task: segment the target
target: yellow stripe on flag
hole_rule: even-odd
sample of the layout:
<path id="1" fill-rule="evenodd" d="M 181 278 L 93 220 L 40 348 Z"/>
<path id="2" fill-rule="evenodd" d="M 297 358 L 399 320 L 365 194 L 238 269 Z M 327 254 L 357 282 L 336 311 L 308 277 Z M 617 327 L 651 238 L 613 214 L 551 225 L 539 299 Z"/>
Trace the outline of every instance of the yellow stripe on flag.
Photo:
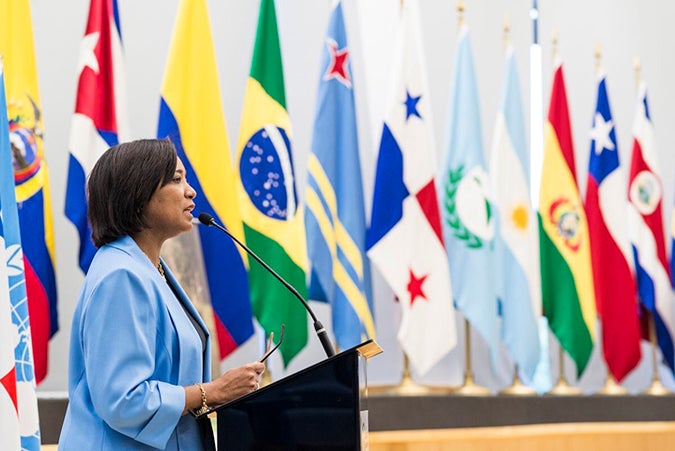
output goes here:
<path id="1" fill-rule="evenodd" d="M 540 209 L 544 230 L 565 260 L 573 276 L 584 321 L 592 339 L 595 340 L 596 332 L 595 324 L 596 314 L 592 267 L 591 266 L 589 233 L 587 220 L 574 178 L 565 160 L 555 131 L 551 123 L 547 122 L 546 127 L 544 148 L 547 149 L 546 158 L 551 160 L 544 162 L 545 173 L 541 177 L 548 182 L 541 184 Z M 557 202 L 563 203 L 574 210 L 578 217 L 577 223 L 578 229 L 573 238 L 566 238 L 558 229 L 557 223 L 552 220 L 555 211 L 552 206 Z"/>

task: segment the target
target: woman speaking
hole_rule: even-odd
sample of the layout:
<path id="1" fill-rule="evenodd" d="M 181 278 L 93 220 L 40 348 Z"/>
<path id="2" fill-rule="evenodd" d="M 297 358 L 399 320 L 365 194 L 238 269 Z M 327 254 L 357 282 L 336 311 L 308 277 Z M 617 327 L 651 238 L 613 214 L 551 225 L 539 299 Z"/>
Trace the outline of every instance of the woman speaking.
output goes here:
<path id="1" fill-rule="evenodd" d="M 257 389 L 265 365 L 255 362 L 233 369 L 210 382 L 210 344 L 208 331 L 190 300 L 160 256 L 162 245 L 168 239 L 191 230 L 195 192 L 186 179 L 185 169 L 170 141 L 148 139 L 121 144 L 107 150 L 95 164 L 88 181 L 88 210 L 94 244 L 99 248 L 86 276 L 73 318 L 69 356 L 69 403 L 59 441 L 59 450 L 200 450 L 213 448 L 213 436 L 208 419 L 200 422 L 186 412 L 224 403 Z"/>

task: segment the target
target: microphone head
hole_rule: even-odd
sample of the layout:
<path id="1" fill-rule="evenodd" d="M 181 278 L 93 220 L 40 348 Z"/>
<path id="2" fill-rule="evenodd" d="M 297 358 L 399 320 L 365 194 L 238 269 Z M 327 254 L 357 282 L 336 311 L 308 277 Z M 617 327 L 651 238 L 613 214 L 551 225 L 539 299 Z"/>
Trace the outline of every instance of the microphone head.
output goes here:
<path id="1" fill-rule="evenodd" d="M 214 221 L 214 219 L 210 214 L 203 212 L 199 214 L 198 219 L 201 223 L 207 226 L 211 226 Z"/>

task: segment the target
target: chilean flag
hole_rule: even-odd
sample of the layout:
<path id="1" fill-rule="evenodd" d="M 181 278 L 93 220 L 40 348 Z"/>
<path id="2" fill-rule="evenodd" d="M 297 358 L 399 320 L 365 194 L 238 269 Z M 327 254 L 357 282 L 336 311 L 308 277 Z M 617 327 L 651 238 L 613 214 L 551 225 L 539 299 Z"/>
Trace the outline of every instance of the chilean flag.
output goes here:
<path id="1" fill-rule="evenodd" d="M 601 320 L 603 350 L 606 363 L 615 380 L 620 382 L 641 360 L 637 291 L 635 278 L 630 263 L 632 257 L 625 218 L 628 206 L 624 194 L 626 189 L 625 172 L 620 164 L 614 124 L 610 108 L 606 84 L 606 76 L 600 72 L 597 88 L 597 103 L 592 125 L 587 189 L 585 203 L 591 242 L 591 254 L 597 310 Z"/>
<path id="2" fill-rule="evenodd" d="M 412 366 L 422 375 L 427 372 L 457 344 L 456 327 L 447 257 L 442 233 L 435 178 L 435 154 L 429 91 L 427 85 L 418 13 L 416 2 L 409 0 L 402 5 L 398 64 L 394 72 L 395 82 L 392 97 L 383 128 L 377 164 L 370 229 L 367 236 L 368 255 L 398 298 L 402 313 L 398 339 Z"/>
<path id="3" fill-rule="evenodd" d="M 75 111 L 72 119 L 69 142 L 70 155 L 65 206 L 65 213 L 69 220 L 77 227 L 80 237 L 79 265 L 86 274 L 96 250 L 91 238 L 91 230 L 88 224 L 85 186 L 87 176 L 103 152 L 127 138 L 126 115 L 126 106 L 123 100 L 125 88 L 122 45 L 117 4 L 117 0 L 91 0 L 88 22 L 81 44 L 78 72 L 80 73 Z"/>
<path id="4" fill-rule="evenodd" d="M 643 307 L 650 313 L 653 320 L 658 344 L 665 364 L 673 371 L 675 367 L 675 360 L 673 344 L 673 333 L 675 329 L 673 322 L 673 306 L 669 270 L 666 254 L 662 212 L 663 190 L 660 176 L 657 171 L 658 162 L 654 139 L 654 131 L 648 104 L 645 84 L 639 86 L 637 106 L 633 126 L 633 145 L 629 179 L 628 194 L 630 205 L 628 220 L 629 234 L 633 250 L 637 278 L 638 294 Z"/>

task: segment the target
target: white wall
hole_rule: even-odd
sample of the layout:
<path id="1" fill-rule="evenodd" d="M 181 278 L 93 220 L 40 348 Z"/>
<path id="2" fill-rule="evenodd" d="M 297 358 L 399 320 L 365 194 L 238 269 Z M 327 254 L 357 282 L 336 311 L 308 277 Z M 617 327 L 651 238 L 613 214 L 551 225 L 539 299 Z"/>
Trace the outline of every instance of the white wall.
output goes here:
<path id="1" fill-rule="evenodd" d="M 545 105 L 551 80 L 552 30 L 559 32 L 558 51 L 564 63 L 576 150 L 578 176 L 584 190 L 588 158 L 588 133 L 595 102 L 594 51 L 597 43 L 601 46 L 622 161 L 628 162 L 635 88 L 632 58 L 639 55 L 649 91 L 663 173 L 667 226 L 673 191 L 673 155 L 666 143 L 675 142 L 675 111 L 668 107 L 675 104 L 673 44 L 668 32 L 675 20 L 675 5 L 668 2 L 628 0 L 620 1 L 544 0 L 540 2 L 540 38 L 543 48 Z M 63 213 L 67 164 L 67 138 L 75 99 L 77 60 L 88 9 L 88 0 L 31 0 L 46 137 L 45 154 L 51 169 L 61 330 L 51 341 L 49 376 L 39 388 L 44 391 L 67 389 L 67 354 L 71 316 L 83 277 L 76 264 L 78 237 Z M 344 0 L 352 50 L 367 206 L 372 189 L 375 154 L 386 90 L 398 0 Z M 332 0 L 277 0 L 277 12 L 285 72 L 287 104 L 294 130 L 294 154 L 301 196 L 304 190 L 306 160 L 310 143 L 321 48 Z M 178 0 L 118 0 L 126 55 L 131 133 L 134 138 L 155 136 L 159 103 L 159 93 Z M 528 102 L 528 48 L 531 38 L 528 0 L 466 0 L 466 18 L 471 29 L 482 114 L 484 143 L 488 149 L 500 94 L 503 56 L 502 30 L 505 16 L 510 18 L 512 40 L 518 58 L 526 115 Z M 245 83 L 249 70 L 259 2 L 246 0 L 209 1 L 224 107 L 231 143 L 237 139 Z M 456 2 L 445 0 L 419 0 L 438 150 L 445 150 L 446 124 L 457 29 Z M 395 338 L 400 314 L 382 280 L 375 278 L 378 342 L 386 351 L 370 363 L 370 384 L 394 384 L 400 380 L 402 356 Z M 423 381 L 435 384 L 457 384 L 461 381 L 464 358 L 462 346 L 439 364 Z M 495 390 L 509 383 L 510 373 L 491 376 L 483 348 L 475 345 L 474 368 L 478 381 Z M 590 369 L 581 382 L 586 391 L 593 391 L 603 384 L 604 368 L 596 352 Z M 309 345 L 287 370 L 293 372 L 322 358 L 321 348 L 311 336 Z M 224 364 L 228 366 L 257 358 L 260 344 L 253 338 Z M 626 381 L 631 390 L 641 390 L 650 382 L 650 360 L 648 355 L 638 371 Z M 314 305 L 325 325 L 330 323 L 328 310 L 323 305 Z M 284 374 L 275 361 L 271 372 L 276 378 Z M 570 364 L 567 373 L 574 374 Z"/>

